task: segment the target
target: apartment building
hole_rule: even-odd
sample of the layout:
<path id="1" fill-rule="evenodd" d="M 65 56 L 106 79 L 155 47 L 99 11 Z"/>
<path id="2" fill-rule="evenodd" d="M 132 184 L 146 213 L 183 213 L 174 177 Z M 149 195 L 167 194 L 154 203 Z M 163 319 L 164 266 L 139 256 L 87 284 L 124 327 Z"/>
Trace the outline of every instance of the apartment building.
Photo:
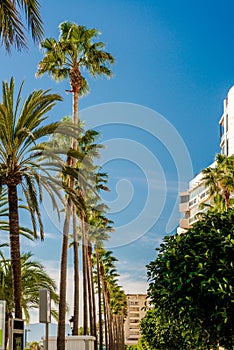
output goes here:
<path id="1" fill-rule="evenodd" d="M 180 206 L 179 208 L 181 215 L 180 225 L 176 232 L 180 233 L 183 232 L 190 228 L 198 220 L 197 215 L 201 210 L 201 203 L 209 203 L 209 190 L 205 187 L 204 182 L 202 179 L 202 174 L 200 173 L 189 182 L 189 186 L 187 191 L 180 193 Z M 232 86 L 223 102 L 223 113 L 221 117 L 219 122 L 220 132 L 220 153 L 229 156 L 234 154 L 234 86 Z M 215 162 L 208 166 L 215 167 Z"/>
<path id="2" fill-rule="evenodd" d="M 145 294 L 127 294 L 127 317 L 125 321 L 125 344 L 128 345 L 136 345 L 140 337 L 140 329 L 139 327 L 141 319 L 145 316 L 145 307 L 147 308 L 149 307 L 149 303 L 147 299 L 147 295 Z"/>

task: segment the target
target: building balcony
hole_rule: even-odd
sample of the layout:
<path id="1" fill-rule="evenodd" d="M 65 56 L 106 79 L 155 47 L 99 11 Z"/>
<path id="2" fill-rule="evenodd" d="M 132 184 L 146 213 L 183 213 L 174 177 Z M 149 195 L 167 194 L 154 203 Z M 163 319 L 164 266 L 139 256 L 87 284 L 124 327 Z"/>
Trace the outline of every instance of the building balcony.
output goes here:
<path id="1" fill-rule="evenodd" d="M 189 202 L 184 202 L 186 203 L 180 203 L 179 207 L 179 211 L 182 213 L 184 213 L 189 210 Z"/>
<path id="2" fill-rule="evenodd" d="M 180 227 L 184 229 L 188 229 L 190 227 L 189 222 L 189 218 L 184 218 L 180 219 Z"/>

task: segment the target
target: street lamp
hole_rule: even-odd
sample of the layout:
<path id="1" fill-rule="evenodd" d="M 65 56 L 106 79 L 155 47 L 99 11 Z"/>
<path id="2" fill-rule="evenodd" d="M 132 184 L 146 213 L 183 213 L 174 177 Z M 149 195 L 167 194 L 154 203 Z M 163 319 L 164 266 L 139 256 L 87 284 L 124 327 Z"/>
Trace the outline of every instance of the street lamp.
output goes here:
<path id="1" fill-rule="evenodd" d="M 70 320 L 69 318 L 70 327 L 72 331 L 72 335 L 74 335 L 73 329 L 74 323 L 74 316 L 71 316 Z"/>
<path id="2" fill-rule="evenodd" d="M 25 347 L 27 347 L 27 336 L 28 332 L 32 332 L 31 331 L 30 329 L 25 329 Z"/>

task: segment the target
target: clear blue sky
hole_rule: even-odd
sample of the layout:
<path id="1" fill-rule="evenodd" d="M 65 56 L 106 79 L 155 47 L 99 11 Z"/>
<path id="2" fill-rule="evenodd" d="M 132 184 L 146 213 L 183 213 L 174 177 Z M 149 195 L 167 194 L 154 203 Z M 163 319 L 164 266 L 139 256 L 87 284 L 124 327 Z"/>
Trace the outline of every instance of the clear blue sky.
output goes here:
<path id="1" fill-rule="evenodd" d="M 109 80 L 104 79 L 90 80 L 90 94 L 80 100 L 79 108 L 83 111 L 81 115 L 89 122 L 89 118 L 96 116 L 98 121 L 102 119 L 98 106 L 104 104 L 104 113 L 109 113 L 111 122 L 101 126 L 103 142 L 107 142 L 107 161 L 102 164 L 109 174 L 112 192 L 104 198 L 110 203 L 112 212 L 111 217 L 115 220 L 117 229 L 114 235 L 118 236 L 118 229 L 126 228 L 125 235 L 131 236 L 134 226 L 128 225 L 143 212 L 141 219 L 142 225 L 138 223 L 136 237 L 120 244 L 109 244 L 120 261 L 118 268 L 121 275 L 120 281 L 127 291 L 143 291 L 146 279 L 145 265 L 155 257 L 155 249 L 166 232 L 169 218 L 176 201 L 178 192 L 190 179 L 191 173 L 186 159 L 183 172 L 183 159 L 186 146 L 193 166 L 194 175 L 210 164 L 219 150 L 219 131 L 218 122 L 222 113 L 223 100 L 229 89 L 234 83 L 234 29 L 233 22 L 234 4 L 232 0 L 220 1 L 212 0 L 164 0 L 108 0 L 90 1 L 71 0 L 67 2 L 54 0 L 41 0 L 41 12 L 45 27 L 45 36 L 58 38 L 58 24 L 66 20 L 99 29 L 102 34 L 100 39 L 106 43 L 106 48 L 115 58 L 116 62 L 113 67 L 114 77 Z M 1 80 L 8 80 L 13 74 L 18 85 L 24 78 L 25 82 L 24 95 L 36 88 L 50 88 L 63 96 L 64 101 L 55 108 L 50 115 L 51 120 L 58 120 L 65 115 L 71 114 L 71 96 L 64 93 L 69 86 L 69 82 L 55 83 L 48 76 L 38 80 L 34 77 L 37 65 L 43 55 L 31 42 L 29 52 L 19 53 L 13 51 L 9 58 L 1 48 L 1 58 L 0 73 Z M 43 245 L 39 242 L 31 247 L 25 244 L 25 249 L 31 249 L 39 259 L 43 259 L 53 272 L 58 271 L 61 242 L 61 224 L 56 223 L 55 214 L 50 214 L 50 220 L 45 219 L 45 229 L 48 234 Z M 116 112 L 116 102 L 122 102 L 121 107 L 129 109 L 130 126 L 115 120 L 113 108 Z M 144 120 L 144 126 L 139 129 L 140 116 L 135 120 L 130 115 L 135 104 L 146 109 L 142 115 Z M 185 144 L 180 157 L 179 171 L 182 175 L 183 184 L 179 183 L 178 165 L 172 152 L 180 152 L 179 134 Z M 155 202 L 145 211 L 144 205 L 147 197 L 147 183 L 150 183 L 151 197 L 155 198 Z M 162 142 L 160 135 L 167 132 L 167 126 L 170 130 L 166 142 Z M 158 112 L 169 124 L 165 127 L 156 116 Z M 145 232 L 145 222 L 151 222 L 153 216 L 154 224 Z M 151 111 L 155 111 L 155 121 L 151 122 Z M 175 218 L 179 220 L 178 206 Z M 138 154 L 138 147 L 144 147 L 146 154 L 141 148 Z M 95 125 L 95 120 L 91 120 L 91 125 Z M 147 158 L 146 163 L 140 161 Z"/>

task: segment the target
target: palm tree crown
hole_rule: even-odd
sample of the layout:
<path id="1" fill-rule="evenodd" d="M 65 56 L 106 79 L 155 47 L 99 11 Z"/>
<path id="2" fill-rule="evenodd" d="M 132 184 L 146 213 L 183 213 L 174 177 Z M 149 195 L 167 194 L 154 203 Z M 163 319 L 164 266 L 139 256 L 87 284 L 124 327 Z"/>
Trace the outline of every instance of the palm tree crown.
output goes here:
<path id="1" fill-rule="evenodd" d="M 234 155 L 228 157 L 221 154 L 217 154 L 216 159 L 215 167 L 208 167 L 202 171 L 203 175 L 203 179 L 205 182 L 205 186 L 209 187 L 210 194 L 211 198 L 216 206 L 219 206 L 219 210 L 222 211 L 223 209 L 222 200 L 225 204 L 225 209 L 228 209 L 230 206 L 230 201 L 231 193 L 234 192 Z"/>
<path id="2" fill-rule="evenodd" d="M 54 203 L 56 203 L 54 196 L 55 185 L 53 178 L 49 173 L 43 162 L 44 160 L 43 153 L 46 149 L 46 143 L 40 141 L 55 132 L 60 124 L 54 123 L 46 125 L 42 124 L 46 119 L 45 115 L 61 98 L 59 95 L 51 94 L 47 91 L 39 90 L 31 93 L 21 106 L 21 99 L 22 83 L 15 101 L 14 81 L 13 77 L 8 85 L 7 81 L 2 83 L 2 101 L 0 104 L 0 189 L 5 186 L 8 192 L 9 214 L 9 223 L 10 249 L 12 268 L 15 312 L 15 317 L 22 318 L 22 290 L 20 252 L 20 242 L 19 235 L 20 231 L 19 218 L 19 210 L 18 187 L 20 186 L 30 212 L 35 237 L 37 237 L 37 223 L 39 224 L 40 234 L 43 239 L 43 227 L 39 207 L 39 202 L 42 201 L 42 188 L 45 188 L 51 197 Z"/>
<path id="3" fill-rule="evenodd" d="M 26 29 L 22 21 L 20 13 L 23 11 L 25 14 L 27 25 L 31 31 L 32 37 L 35 42 L 39 42 L 42 38 L 43 34 L 43 25 L 39 10 L 40 10 L 39 2 L 36 0 L 29 0 L 31 1 L 23 0 L 0 0 L 0 44 L 5 46 L 7 52 L 10 52 L 11 46 L 15 46 L 19 50 L 27 47 L 27 42 L 25 34 Z"/>
<path id="4" fill-rule="evenodd" d="M 101 75 L 112 76 L 110 65 L 114 63 L 114 59 L 111 54 L 103 50 L 105 46 L 103 42 L 94 42 L 94 40 L 100 33 L 95 29 L 88 29 L 84 26 L 68 22 L 64 22 L 59 25 L 60 32 L 60 36 L 58 41 L 52 38 L 48 38 L 41 42 L 41 46 L 45 51 L 45 55 L 43 59 L 39 64 L 37 75 L 40 76 L 48 72 L 55 80 L 60 80 L 70 77 L 71 92 L 78 92 L 81 94 L 87 92 L 88 87 L 86 79 L 81 74 L 80 69 L 86 70 L 94 77 Z"/>

